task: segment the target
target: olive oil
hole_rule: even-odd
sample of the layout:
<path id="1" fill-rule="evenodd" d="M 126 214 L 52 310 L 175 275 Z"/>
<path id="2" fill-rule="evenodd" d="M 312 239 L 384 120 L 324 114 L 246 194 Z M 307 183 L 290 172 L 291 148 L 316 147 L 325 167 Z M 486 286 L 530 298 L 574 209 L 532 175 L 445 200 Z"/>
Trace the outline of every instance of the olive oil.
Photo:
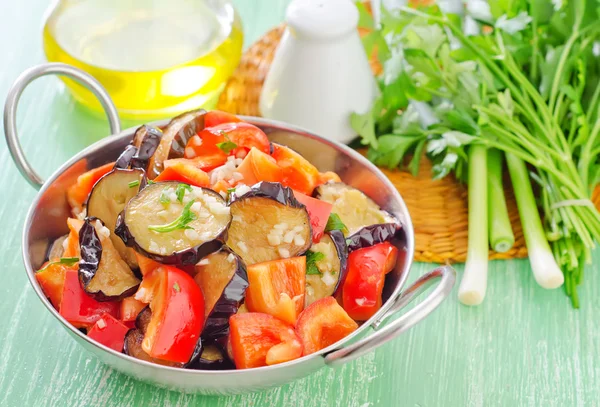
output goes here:
<path id="1" fill-rule="evenodd" d="M 81 68 L 99 80 L 110 94 L 122 117 L 136 119 L 163 117 L 200 107 L 213 107 L 220 92 L 240 60 L 243 41 L 243 35 L 240 21 L 232 6 L 227 1 L 177 0 L 63 0 L 58 3 L 46 22 L 43 33 L 44 48 L 48 61 L 63 62 Z M 102 110 L 92 93 L 74 81 L 64 78 L 64 82 L 77 100 L 95 110 Z"/>

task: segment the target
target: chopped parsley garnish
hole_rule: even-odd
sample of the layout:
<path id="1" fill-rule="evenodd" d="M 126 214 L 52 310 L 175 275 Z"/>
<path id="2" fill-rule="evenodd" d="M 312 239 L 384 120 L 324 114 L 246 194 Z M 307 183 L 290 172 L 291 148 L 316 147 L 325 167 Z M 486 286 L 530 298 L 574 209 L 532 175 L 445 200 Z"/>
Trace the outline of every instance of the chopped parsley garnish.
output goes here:
<path id="1" fill-rule="evenodd" d="M 164 205 L 167 206 L 171 203 L 171 201 L 168 195 L 169 188 L 165 188 L 162 192 L 159 198 L 159 202 Z"/>
<path id="2" fill-rule="evenodd" d="M 129 188 L 133 188 L 140 185 L 140 181 L 138 180 L 133 181 L 128 183 Z"/>
<path id="3" fill-rule="evenodd" d="M 220 131 L 222 132 L 220 134 L 224 136 L 226 140 L 226 141 L 220 143 L 216 143 L 216 146 L 220 149 L 227 154 L 228 154 L 234 149 L 238 147 L 237 144 L 231 141 L 224 131 Z"/>
<path id="4" fill-rule="evenodd" d="M 148 226 L 148 229 L 159 233 L 166 233 L 181 229 L 192 229 L 188 224 L 197 218 L 197 215 L 190 209 L 194 202 L 195 201 L 191 201 L 187 204 L 186 204 L 180 216 L 171 222 L 167 224 L 161 225 L 152 225 Z"/>
<path id="5" fill-rule="evenodd" d="M 343 233 L 347 233 L 347 229 L 345 225 L 341 220 L 339 216 L 335 213 L 331 213 L 327 222 L 325 229 L 325 231 L 338 230 L 342 231 Z"/>
<path id="6" fill-rule="evenodd" d="M 173 289 L 177 292 L 180 292 L 181 290 L 179 284 L 177 282 L 173 285 Z"/>
<path id="7" fill-rule="evenodd" d="M 53 265 L 60 264 L 64 265 L 71 266 L 75 264 L 79 261 L 79 258 L 75 257 L 63 257 L 59 259 L 59 260 L 48 263 L 46 266 L 36 272 L 41 272 L 47 269 L 51 266 Z"/>
<path id="8" fill-rule="evenodd" d="M 155 183 L 153 180 L 147 180 L 147 185 L 151 185 Z"/>
<path id="9" fill-rule="evenodd" d="M 236 188 L 229 188 L 228 190 L 227 188 L 227 193 L 228 193 L 230 194 L 235 192 L 236 190 Z"/>
<path id="10" fill-rule="evenodd" d="M 306 275 L 322 275 L 317 266 L 316 263 L 317 262 L 324 259 L 325 255 L 321 252 L 317 252 L 307 251 L 306 254 Z"/>
<path id="11" fill-rule="evenodd" d="M 176 187 L 176 191 L 175 193 L 177 197 L 177 201 L 178 201 L 183 204 L 183 199 L 185 195 L 185 191 L 192 192 L 192 188 L 190 185 L 181 183 Z"/>

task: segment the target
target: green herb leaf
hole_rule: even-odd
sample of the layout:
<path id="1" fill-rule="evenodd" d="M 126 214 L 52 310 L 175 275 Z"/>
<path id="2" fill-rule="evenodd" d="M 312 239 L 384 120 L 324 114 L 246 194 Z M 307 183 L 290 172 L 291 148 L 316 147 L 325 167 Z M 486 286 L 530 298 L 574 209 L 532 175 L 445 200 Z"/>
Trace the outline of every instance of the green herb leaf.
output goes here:
<path id="1" fill-rule="evenodd" d="M 177 282 L 173 285 L 173 289 L 177 292 L 180 292 L 181 290 L 179 284 Z"/>
<path id="2" fill-rule="evenodd" d="M 43 271 L 49 268 L 50 266 L 58 264 L 62 264 L 64 265 L 71 266 L 75 264 L 79 261 L 79 258 L 75 257 L 63 257 L 56 261 L 51 262 L 41 269 L 37 271 L 38 273 Z"/>
<path id="3" fill-rule="evenodd" d="M 194 201 L 190 201 L 184 208 L 180 216 L 171 222 L 167 224 L 161 225 L 152 225 L 148 226 L 148 229 L 159 233 L 166 233 L 181 229 L 193 229 L 187 225 L 198 217 L 192 210 L 191 212 L 191 207 L 194 203 Z"/>
<path id="4" fill-rule="evenodd" d="M 183 199 L 186 191 L 191 192 L 192 192 L 192 188 L 189 184 L 180 183 L 176 188 L 176 192 L 177 200 L 181 203 L 183 203 Z"/>
<path id="5" fill-rule="evenodd" d="M 147 180 L 147 185 L 151 185 L 155 183 L 153 180 Z"/>
<path id="6" fill-rule="evenodd" d="M 159 202 L 165 206 L 168 206 L 171 202 L 171 201 L 167 193 L 167 192 L 169 189 L 170 188 L 165 188 L 162 192 L 159 198 Z"/>
<path id="7" fill-rule="evenodd" d="M 224 141 L 226 142 L 217 143 L 216 146 L 220 149 L 227 154 L 229 154 L 233 149 L 237 148 L 237 144 L 234 143 L 230 141 Z"/>
<path id="8" fill-rule="evenodd" d="M 307 251 L 306 254 L 306 275 L 322 275 L 317 266 L 316 267 L 316 262 L 324 259 L 325 255 L 321 252 L 317 252 Z"/>
<path id="9" fill-rule="evenodd" d="M 341 220 L 339 216 L 335 213 L 331 213 L 328 219 L 325 229 L 325 231 L 338 230 L 339 230 L 345 233 L 348 231 L 345 225 Z"/>
<path id="10" fill-rule="evenodd" d="M 227 188 L 227 193 L 228 193 L 230 194 L 235 192 L 236 188 L 229 188 L 228 190 Z"/>

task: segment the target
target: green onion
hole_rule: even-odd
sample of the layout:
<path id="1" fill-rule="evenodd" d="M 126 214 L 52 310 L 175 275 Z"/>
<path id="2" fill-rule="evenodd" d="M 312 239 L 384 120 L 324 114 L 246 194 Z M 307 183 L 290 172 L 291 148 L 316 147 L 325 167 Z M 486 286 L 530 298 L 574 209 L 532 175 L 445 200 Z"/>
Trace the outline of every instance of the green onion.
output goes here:
<path id="1" fill-rule="evenodd" d="M 469 148 L 468 167 L 468 245 L 467 257 L 464 274 L 459 288 L 458 297 L 460 302 L 466 305 L 479 305 L 485 298 L 487 287 L 488 261 L 488 231 L 487 156 L 486 147 L 479 145 L 474 145 Z"/>
<path id="2" fill-rule="evenodd" d="M 61 257 L 58 261 L 54 261 L 47 264 L 46 266 L 39 270 L 37 270 L 38 273 L 43 271 L 49 268 L 49 267 L 53 265 L 60 264 L 64 265 L 71 266 L 75 264 L 79 261 L 79 258 L 75 257 Z"/>
<path id="3" fill-rule="evenodd" d="M 534 277 L 537 282 L 541 287 L 549 289 L 557 288 L 563 284 L 564 280 L 564 276 L 556 262 L 547 240 L 538 211 L 526 166 L 522 160 L 512 154 L 506 153 L 506 159 L 514 191 L 526 244 L 528 250 L 528 254 Z"/>
<path id="4" fill-rule="evenodd" d="M 180 216 L 171 222 L 167 224 L 161 225 L 152 225 L 148 226 L 148 229 L 159 233 L 166 233 L 181 229 L 194 229 L 187 225 L 198 217 L 192 210 L 191 212 L 191 207 L 194 203 L 194 201 L 190 201 L 184 208 Z"/>
<path id="5" fill-rule="evenodd" d="M 140 181 L 138 180 L 134 180 L 136 181 L 132 181 L 128 183 L 128 187 L 131 188 L 133 188 L 140 185 Z"/>
<path id="6" fill-rule="evenodd" d="M 490 246 L 497 252 L 502 253 L 506 252 L 512 248 L 515 240 L 507 208 L 502 180 L 502 153 L 496 149 L 488 149 L 488 162 L 487 166 L 488 174 L 488 225 Z"/>

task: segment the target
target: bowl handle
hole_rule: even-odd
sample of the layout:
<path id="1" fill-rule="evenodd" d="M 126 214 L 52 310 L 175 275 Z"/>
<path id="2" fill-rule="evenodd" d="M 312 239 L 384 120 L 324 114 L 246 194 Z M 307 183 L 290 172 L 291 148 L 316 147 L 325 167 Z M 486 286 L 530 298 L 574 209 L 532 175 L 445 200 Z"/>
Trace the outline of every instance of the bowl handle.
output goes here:
<path id="1" fill-rule="evenodd" d="M 120 132 L 120 120 L 115 106 L 106 90 L 92 75 L 70 65 L 59 63 L 46 63 L 26 69 L 14 82 L 8 93 L 4 109 L 4 124 L 5 136 L 9 150 L 14 161 L 21 174 L 35 189 L 39 190 L 44 182 L 27 160 L 19 141 L 16 126 L 16 113 L 19 100 L 26 86 L 34 80 L 42 76 L 53 74 L 66 76 L 79 82 L 90 90 L 99 100 L 107 115 L 110 126 L 111 134 L 116 134 Z"/>
<path id="2" fill-rule="evenodd" d="M 401 334 L 423 319 L 439 306 L 452 290 L 456 279 L 456 272 L 451 266 L 441 266 L 422 276 L 412 285 L 398 296 L 382 317 L 371 325 L 376 332 L 348 346 L 330 352 L 325 355 L 325 363 L 330 366 L 337 366 L 360 357 Z M 441 279 L 434 290 L 420 303 L 385 327 L 379 329 L 384 322 L 429 288 L 437 279 Z"/>

